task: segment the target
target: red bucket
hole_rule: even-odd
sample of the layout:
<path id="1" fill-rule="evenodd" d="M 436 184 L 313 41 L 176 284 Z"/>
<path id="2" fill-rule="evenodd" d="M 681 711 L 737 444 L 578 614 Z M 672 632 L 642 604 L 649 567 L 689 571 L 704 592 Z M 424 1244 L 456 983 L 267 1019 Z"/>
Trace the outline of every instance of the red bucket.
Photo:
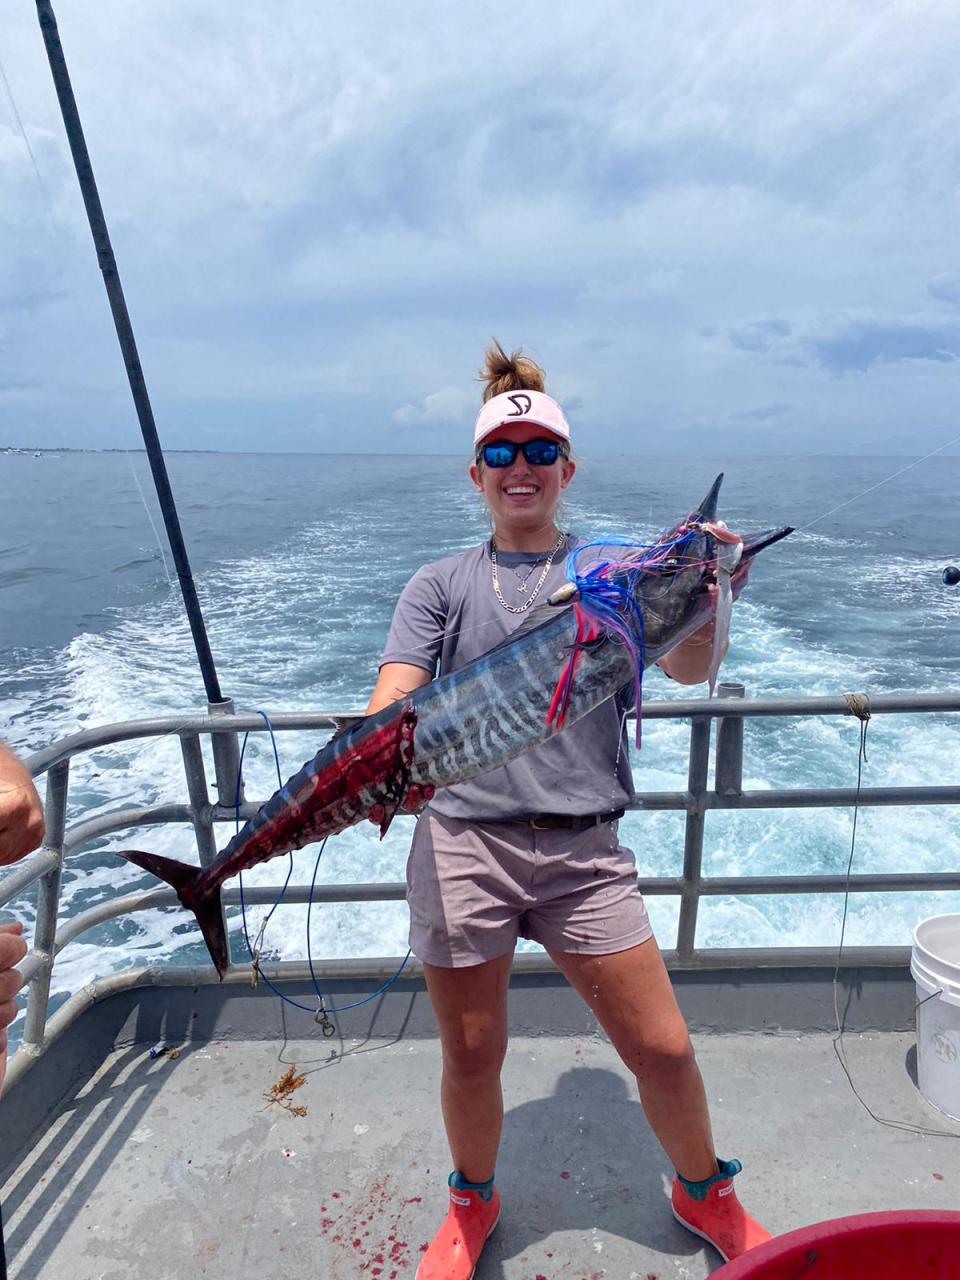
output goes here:
<path id="1" fill-rule="evenodd" d="M 908 1210 L 864 1214 L 826 1221 L 779 1236 L 713 1272 L 711 1280 L 906 1280 L 960 1280 L 960 1212 L 929 1210 Z"/>

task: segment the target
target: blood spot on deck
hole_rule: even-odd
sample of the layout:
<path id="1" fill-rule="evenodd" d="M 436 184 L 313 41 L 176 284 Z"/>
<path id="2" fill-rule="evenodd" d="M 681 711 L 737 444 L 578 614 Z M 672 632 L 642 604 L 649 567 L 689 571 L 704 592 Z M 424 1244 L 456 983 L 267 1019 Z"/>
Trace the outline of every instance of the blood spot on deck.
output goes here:
<path id="1" fill-rule="evenodd" d="M 394 1180 L 388 1175 L 370 1184 L 350 1200 L 350 1192 L 333 1192 L 328 1195 L 329 1215 L 321 1217 L 320 1224 L 324 1235 L 337 1247 L 327 1273 L 330 1280 L 357 1280 L 358 1276 L 376 1280 L 395 1280 L 412 1269 L 411 1248 L 407 1241 L 405 1227 L 409 1226 L 407 1206 L 421 1203 L 422 1197 L 402 1197 Z"/>
<path id="2" fill-rule="evenodd" d="M 198 1262 L 203 1266 L 212 1261 L 220 1249 L 220 1242 L 213 1239 L 207 1239 L 202 1241 L 196 1251 L 195 1255 Z"/>
<path id="3" fill-rule="evenodd" d="M 570 1177 L 570 1172 L 565 1170 L 560 1172 L 560 1178 L 567 1181 Z"/>
<path id="4" fill-rule="evenodd" d="M 938 1181 L 944 1181 L 944 1175 L 940 1173 L 934 1172 L 932 1175 L 933 1178 Z"/>

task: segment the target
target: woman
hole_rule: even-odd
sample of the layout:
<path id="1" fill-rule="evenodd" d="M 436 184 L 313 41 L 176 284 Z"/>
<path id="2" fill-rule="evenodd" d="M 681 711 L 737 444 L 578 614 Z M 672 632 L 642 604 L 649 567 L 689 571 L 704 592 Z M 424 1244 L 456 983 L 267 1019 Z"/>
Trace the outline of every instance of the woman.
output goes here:
<path id="1" fill-rule="evenodd" d="M 646 1117 L 677 1172 L 671 1203 L 676 1216 L 729 1259 L 769 1237 L 741 1208 L 731 1184 L 740 1164 L 716 1159 L 701 1076 L 637 887 L 633 855 L 616 843 L 617 820 L 634 797 L 620 699 L 611 699 L 568 729 L 500 769 L 438 792 L 408 797 L 408 803 L 430 800 L 416 827 L 408 867 L 412 950 L 422 962 L 442 1045 L 441 1106 L 453 1161 L 448 1214 L 418 1267 L 417 1280 L 469 1280 L 501 1208 L 493 1177 L 503 1117 L 500 1071 L 507 1045 L 506 996 L 513 952 L 519 934 L 539 941 L 592 1010 L 637 1082 Z M 497 342 L 486 356 L 484 403 L 476 422 L 470 479 L 487 504 L 494 531 L 490 542 L 419 569 L 398 602 L 368 714 L 493 648 L 564 581 L 563 561 L 576 540 L 556 527 L 557 503 L 577 470 L 570 454 L 570 429 L 559 405 L 544 393 L 544 371 L 518 351 L 509 357 Z M 713 624 L 675 648 L 659 665 L 682 684 L 706 678 Z"/>

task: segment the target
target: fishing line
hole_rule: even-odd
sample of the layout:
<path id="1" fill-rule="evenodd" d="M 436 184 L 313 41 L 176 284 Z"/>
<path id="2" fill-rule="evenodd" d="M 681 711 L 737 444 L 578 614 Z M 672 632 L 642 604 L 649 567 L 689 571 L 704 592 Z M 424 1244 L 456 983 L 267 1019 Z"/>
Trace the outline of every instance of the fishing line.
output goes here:
<path id="1" fill-rule="evenodd" d="M 797 532 L 803 532 L 835 512 L 855 502 L 910 470 L 923 462 L 960 442 L 960 434 L 940 446 L 896 471 L 882 480 L 874 484 L 847 500 L 841 503 L 804 525 L 797 528 Z"/>
<path id="2" fill-rule="evenodd" d="M 287 875 L 281 890 L 262 923 L 252 947 L 250 940 L 247 918 L 242 873 L 238 876 L 239 881 L 242 930 L 252 965 L 254 986 L 261 977 L 272 992 L 284 1002 L 296 1008 L 314 1015 L 325 1036 L 333 1034 L 333 1024 L 329 1022 L 327 1015 L 341 1013 L 372 1001 L 392 987 L 406 966 L 411 954 L 409 950 L 395 973 L 374 992 L 358 1000 L 341 1006 L 326 1007 L 313 963 L 310 930 L 310 925 L 314 891 L 320 864 L 329 836 L 322 841 L 315 861 L 308 900 L 306 935 L 308 965 L 312 984 L 319 1004 L 316 1010 L 285 995 L 260 968 L 259 960 L 267 925 L 284 898 L 293 870 L 293 852 L 288 853 L 289 863 Z M 274 729 L 266 711 L 257 709 L 256 713 L 263 719 L 271 741 L 279 789 L 284 786 Z M 240 753 L 234 806 L 236 810 L 236 833 L 240 832 L 240 799 L 242 792 L 242 766 L 248 738 L 251 731 L 245 733 Z"/>
<path id="3" fill-rule="evenodd" d="M 0 76 L 15 123 L 17 132 L 27 153 L 53 239 L 57 240 L 59 232 L 51 198 L 42 177 L 2 62 L 0 60 Z M 75 287 L 69 287 L 63 291 L 76 309 L 84 332 L 90 331 L 92 323 L 85 305 Z"/>
<path id="4" fill-rule="evenodd" d="M 851 844 L 845 875 L 845 887 L 839 945 L 833 979 L 833 996 L 835 1019 L 837 1031 L 832 1041 L 834 1052 L 853 1093 L 863 1108 L 878 1124 L 922 1136 L 960 1138 L 960 1133 L 916 1125 L 906 1121 L 894 1120 L 880 1116 L 871 1108 L 858 1089 L 847 1061 L 844 1040 L 846 1008 L 841 1016 L 839 1000 L 839 976 L 842 963 L 849 904 L 851 876 L 855 849 L 864 763 L 868 763 L 866 755 L 866 738 L 871 715 L 868 695 L 848 693 L 844 695 L 847 700 L 849 713 L 858 717 L 860 724 L 857 776 Z M 939 995 L 939 991 L 916 1003 L 918 1007 Z"/>
<path id="5" fill-rule="evenodd" d="M 130 450 L 123 450 L 129 467 L 159 550 L 163 568 L 168 584 L 169 589 L 173 592 L 173 584 L 166 561 L 162 543 L 135 469 L 133 463 Z"/>
<path id="6" fill-rule="evenodd" d="M 1 59 L 0 61 L 0 75 L 8 102 L 12 112 L 18 134 L 28 155 L 35 179 L 40 192 L 51 231 L 56 239 L 57 231 L 52 212 L 50 198 L 42 178 L 8 79 Z"/>

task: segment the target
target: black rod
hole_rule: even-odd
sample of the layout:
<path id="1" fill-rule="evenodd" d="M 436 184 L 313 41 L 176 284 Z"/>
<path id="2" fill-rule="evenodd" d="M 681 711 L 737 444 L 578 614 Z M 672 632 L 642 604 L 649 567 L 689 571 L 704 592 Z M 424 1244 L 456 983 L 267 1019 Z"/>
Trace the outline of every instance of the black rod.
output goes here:
<path id="1" fill-rule="evenodd" d="M 112 246 L 102 208 L 50 0 L 36 0 L 38 16 L 56 91 L 117 333 L 164 521 L 203 678 L 208 702 L 220 704 L 223 700 L 169 480 Z"/>

